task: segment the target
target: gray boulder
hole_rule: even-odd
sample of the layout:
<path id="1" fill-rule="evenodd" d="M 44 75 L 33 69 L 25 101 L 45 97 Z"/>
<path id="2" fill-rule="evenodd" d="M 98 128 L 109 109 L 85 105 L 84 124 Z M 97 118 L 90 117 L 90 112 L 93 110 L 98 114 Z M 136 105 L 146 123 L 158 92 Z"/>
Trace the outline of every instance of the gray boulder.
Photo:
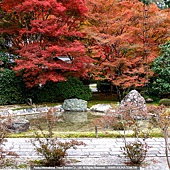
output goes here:
<path id="1" fill-rule="evenodd" d="M 118 109 L 119 111 L 120 112 L 129 107 L 131 107 L 133 112 L 136 114 L 146 113 L 147 110 L 146 105 L 145 99 L 141 96 L 139 92 L 135 90 L 133 90 L 129 92 L 124 98 L 121 102 Z"/>
<path id="2" fill-rule="evenodd" d="M 80 99 L 75 99 L 77 98 L 73 99 L 68 99 L 64 100 L 64 102 L 62 106 L 65 112 L 66 111 L 77 111 L 82 112 L 87 111 L 87 101 Z"/>

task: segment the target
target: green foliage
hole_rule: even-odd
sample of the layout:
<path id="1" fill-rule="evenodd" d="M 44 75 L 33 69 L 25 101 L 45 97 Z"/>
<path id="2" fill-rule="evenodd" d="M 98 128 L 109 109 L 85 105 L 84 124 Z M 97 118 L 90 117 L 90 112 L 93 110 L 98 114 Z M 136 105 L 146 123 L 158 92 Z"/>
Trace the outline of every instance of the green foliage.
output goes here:
<path id="1" fill-rule="evenodd" d="M 67 81 L 57 83 L 51 82 L 47 82 L 44 86 L 40 87 L 35 87 L 31 89 L 27 89 L 22 81 L 21 77 L 17 77 L 14 71 L 9 69 L 1 69 L 0 74 L 0 83 L 1 81 L 0 88 L 0 103 L 1 105 L 10 104 L 21 103 L 25 102 L 29 98 L 31 98 L 34 103 L 51 102 L 61 101 L 65 99 L 72 98 L 77 98 L 81 99 L 88 100 L 92 97 L 92 93 L 89 87 L 84 85 L 78 78 L 75 78 L 69 77 Z"/>
<path id="2" fill-rule="evenodd" d="M 73 98 L 77 98 L 87 100 L 89 100 L 92 95 L 92 93 L 89 87 L 88 87 L 84 85 L 83 84 L 78 78 L 75 78 L 69 77 L 67 81 L 65 82 L 59 82 L 58 85 L 59 91 L 58 89 L 59 95 L 60 97 L 61 95 L 63 99 Z"/>
<path id="3" fill-rule="evenodd" d="M 144 4 L 148 5 L 152 3 L 156 3 L 159 8 L 163 9 L 168 8 L 170 3 L 169 4 L 169 0 L 139 0 L 139 1 L 144 3 Z"/>
<path id="4" fill-rule="evenodd" d="M 2 63 L 1 67 L 4 66 L 2 67 L 8 68 L 8 61 L 9 63 L 7 53 L 3 52 L 5 51 L 0 51 L 0 61 L 2 62 L 1 65 Z"/>
<path id="5" fill-rule="evenodd" d="M 147 5 L 151 4 L 152 2 L 152 0 L 139 0 L 142 2 Z"/>
<path id="6" fill-rule="evenodd" d="M 6 49 L 4 44 L 5 44 L 4 40 L 2 40 L 1 36 L 0 38 L 0 67 L 4 68 L 8 68 L 9 69 L 15 65 L 14 59 L 19 58 L 17 57 L 19 56 L 15 55 L 8 53 Z"/>
<path id="7" fill-rule="evenodd" d="M 19 56 L 11 54 L 5 52 L 5 53 L 1 51 L 0 54 L 2 56 L 0 56 L 2 60 L 4 63 L 4 68 L 6 68 L 10 69 L 14 67 L 16 63 L 15 62 L 15 58 L 16 60 Z"/>
<path id="8" fill-rule="evenodd" d="M 78 78 L 69 77 L 67 81 L 57 83 L 51 82 L 47 82 L 44 86 L 37 88 L 33 88 L 32 90 L 25 92 L 29 95 L 26 97 L 34 99 L 33 100 L 33 102 L 39 103 L 44 102 L 55 102 L 61 100 L 72 98 L 77 98 L 85 100 L 89 100 L 92 95 L 90 88 L 84 85 L 83 84 Z"/>
<path id="9" fill-rule="evenodd" d="M 153 0 L 158 6 L 159 8 L 164 9 L 169 8 L 170 6 L 170 1 L 168 0 Z"/>
<path id="10" fill-rule="evenodd" d="M 168 0 L 160 0 L 162 1 L 162 5 L 163 7 L 161 8 L 169 8 L 170 6 L 170 1 Z"/>
<path id="11" fill-rule="evenodd" d="M 157 57 L 153 62 L 152 70 L 154 71 L 155 75 L 155 77 L 152 82 L 151 87 L 153 91 L 153 93 L 157 94 L 170 93 L 170 81 L 169 77 L 170 73 L 170 41 L 167 41 L 166 43 L 160 46 L 161 51 L 160 56 Z"/>
<path id="12" fill-rule="evenodd" d="M 159 105 L 170 106 L 170 99 L 164 98 L 159 101 Z"/>
<path id="13" fill-rule="evenodd" d="M 16 77 L 16 73 L 15 75 L 14 71 L 7 69 L 1 69 L 0 72 L 0 103 L 1 105 L 10 104 L 21 103 L 23 100 L 22 92 L 21 87 L 22 82 L 20 78 L 21 77 Z"/>

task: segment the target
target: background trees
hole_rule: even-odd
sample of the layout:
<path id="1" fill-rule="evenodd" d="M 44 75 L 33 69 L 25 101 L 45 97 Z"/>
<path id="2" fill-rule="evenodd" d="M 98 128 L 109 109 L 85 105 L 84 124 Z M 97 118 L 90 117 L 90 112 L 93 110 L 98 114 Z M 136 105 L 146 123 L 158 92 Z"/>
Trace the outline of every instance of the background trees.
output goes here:
<path id="1" fill-rule="evenodd" d="M 52 0 L 41 1 L 37 0 L 21 0 L 17 1 L 13 0 L 2 0 L 0 7 L 3 12 L 3 16 L 1 16 L 1 27 L 0 32 L 4 39 L 9 53 L 17 54 L 18 58 L 15 60 L 16 64 L 14 68 L 15 71 L 22 75 L 28 87 L 36 86 L 40 84 L 44 84 L 48 81 L 56 82 L 65 80 L 69 73 L 70 74 L 80 76 L 87 76 L 85 68 L 91 60 L 85 53 L 86 51 L 84 46 L 80 40 L 84 35 L 80 31 L 80 27 L 85 18 L 87 11 L 83 0 L 60 1 Z M 65 62 L 60 58 L 58 58 L 62 56 L 68 58 L 69 62 Z"/>
<path id="2" fill-rule="evenodd" d="M 119 94 L 119 98 L 121 99 L 121 92 L 130 88 L 134 88 L 140 86 L 144 86 L 148 81 L 148 77 L 152 76 L 152 72 L 149 67 L 153 59 L 157 57 L 159 49 L 158 50 L 158 45 L 166 41 L 169 31 L 169 11 L 159 9 L 156 4 L 149 4 L 145 10 L 144 8 L 144 4 L 136 0 L 131 1 L 125 0 L 121 1 L 105 0 L 99 0 L 97 1 L 93 0 L 91 1 L 87 1 L 87 6 L 89 10 L 88 20 L 88 24 L 86 25 L 85 30 L 87 32 L 89 40 L 88 45 L 91 45 L 91 49 L 94 54 L 93 55 L 96 60 L 96 66 L 94 71 L 93 69 L 92 76 L 96 79 L 106 79 L 112 83 L 117 89 L 117 93 Z M 144 45 L 147 46 L 147 55 L 146 53 Z M 145 11 L 147 14 L 143 15 Z"/>
<path id="3" fill-rule="evenodd" d="M 141 86 L 145 86 L 152 75 L 154 70 L 150 69 L 151 63 L 159 54 L 159 45 L 165 43 L 169 36 L 169 26 L 170 18 L 168 9 L 162 10 L 154 3 L 151 4 L 152 1 L 125 0 L 121 1 L 115 0 L 87 0 L 86 5 L 83 0 L 58 1 L 54 0 L 49 0 L 45 1 L 41 0 L 21 0 L 17 1 L 11 0 L 2 0 L 0 4 L 0 33 L 2 37 L 1 42 L 1 48 L 5 49 L 0 57 L 0 65 L 12 70 L 12 63 L 17 74 L 21 76 L 26 83 L 27 87 L 40 86 L 49 82 L 54 82 L 65 81 L 68 76 L 88 77 L 89 67 L 92 68 L 90 73 L 91 77 L 97 80 L 106 80 L 116 89 L 120 101 L 123 96 L 123 92 Z M 9 63 L 9 56 L 15 58 L 15 62 Z"/>

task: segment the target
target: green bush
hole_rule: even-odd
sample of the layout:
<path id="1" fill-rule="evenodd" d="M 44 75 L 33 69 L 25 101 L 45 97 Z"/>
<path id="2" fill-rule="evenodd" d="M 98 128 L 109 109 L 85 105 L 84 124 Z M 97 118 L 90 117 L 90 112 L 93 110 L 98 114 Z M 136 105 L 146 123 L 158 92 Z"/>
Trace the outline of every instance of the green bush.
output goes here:
<path id="1" fill-rule="evenodd" d="M 92 93 L 89 87 L 84 85 L 78 78 L 69 77 L 67 81 L 65 82 L 60 82 L 57 84 L 58 92 L 58 96 L 60 96 L 64 99 L 75 98 L 83 99 L 84 100 L 88 100 L 92 97 Z"/>
<path id="2" fill-rule="evenodd" d="M 20 103 L 24 100 L 23 99 L 21 87 L 22 81 L 20 77 L 17 77 L 14 71 L 9 69 L 1 69 L 0 72 L 0 101 L 0 105 L 11 104 Z"/>
<path id="3" fill-rule="evenodd" d="M 159 101 L 159 105 L 170 106 L 170 99 L 165 98 L 163 99 L 162 99 Z"/>
<path id="4" fill-rule="evenodd" d="M 51 82 L 47 82 L 44 86 L 41 87 L 37 87 L 33 88 L 28 92 L 26 93 L 28 94 L 27 98 L 31 98 L 33 101 L 33 102 L 37 103 L 48 102 L 56 102 L 57 100 L 57 87 L 56 85 L 58 84 Z"/>
<path id="5" fill-rule="evenodd" d="M 92 93 L 89 87 L 84 85 L 78 78 L 69 77 L 67 80 L 68 81 L 64 81 L 56 83 L 52 82 L 48 82 L 43 86 L 38 88 L 34 88 L 26 92 L 27 96 L 27 98 L 32 98 L 33 102 L 37 103 L 48 102 L 52 102 L 61 101 L 65 99 L 73 98 L 77 98 L 85 100 L 89 100 L 92 95 Z"/>

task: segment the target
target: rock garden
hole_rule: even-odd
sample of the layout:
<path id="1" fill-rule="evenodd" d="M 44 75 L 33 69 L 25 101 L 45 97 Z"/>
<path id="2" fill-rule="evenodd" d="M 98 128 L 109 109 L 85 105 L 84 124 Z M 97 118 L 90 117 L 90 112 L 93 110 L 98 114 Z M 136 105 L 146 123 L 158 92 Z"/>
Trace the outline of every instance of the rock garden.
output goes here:
<path id="1" fill-rule="evenodd" d="M 146 141 L 152 137 L 154 130 L 159 131 L 159 135 L 165 139 L 165 141 L 163 141 L 165 150 L 164 157 L 168 157 L 168 136 L 167 128 L 169 127 L 169 119 L 166 118 L 169 114 L 169 110 L 164 106 L 147 106 L 144 98 L 135 90 L 131 90 L 119 104 L 113 106 L 110 104 L 97 104 L 88 108 L 87 101 L 75 98 L 71 99 L 66 99 L 62 104 L 51 107 L 36 107 L 25 109 L 16 110 L 8 109 L 1 109 L 1 126 L 3 126 L 1 136 L 2 140 L 1 145 L 5 144 L 7 141 L 5 137 L 16 137 L 18 136 L 28 138 L 30 144 L 39 157 L 30 161 L 30 158 L 25 165 L 28 169 L 28 161 L 30 165 L 43 167 L 44 166 L 52 167 L 61 166 L 66 167 L 70 165 L 80 165 L 73 161 L 77 160 L 66 159 L 70 149 L 82 148 L 86 148 L 87 143 L 84 143 L 83 137 L 89 137 L 96 138 L 107 137 L 116 138 L 118 137 L 122 139 L 122 145 L 119 144 L 119 150 L 117 156 L 121 156 L 124 163 L 119 160 L 119 166 L 126 166 L 143 167 L 146 161 L 147 156 L 150 155 L 149 150 L 152 146 Z M 4 166 L 6 166 L 8 161 L 9 156 L 17 160 L 17 152 L 9 151 L 3 151 L 3 147 L 1 146 L 2 153 L 1 156 Z M 61 142 L 66 136 L 70 140 L 66 142 Z M 84 125 L 83 134 L 81 129 L 74 129 L 74 127 L 78 128 L 82 128 Z M 109 165 L 105 165 L 105 169 L 108 166 L 116 166 L 113 164 Z M 85 159 L 78 159 L 83 161 L 87 161 L 87 155 Z M 99 153 L 100 156 L 106 152 L 104 151 Z M 108 157 L 108 160 L 112 160 L 114 157 Z M 11 166 L 16 166 L 14 162 Z M 58 133 L 58 128 L 59 130 L 62 133 Z M 78 136 L 79 140 L 75 140 Z M 70 130 L 67 126 L 70 125 Z M 63 126 L 65 130 L 60 127 Z M 107 158 L 103 158 L 104 161 Z M 128 158 L 125 161 L 124 158 Z M 94 170 L 97 167 L 93 167 Z"/>
<path id="2" fill-rule="evenodd" d="M 170 114 L 170 78 L 170 4 L 169 0 L 65 0 L 0 0 L 0 169 L 63 169 L 126 169 L 165 170 L 170 168 L 169 151 L 170 153 L 169 138 Z"/>

